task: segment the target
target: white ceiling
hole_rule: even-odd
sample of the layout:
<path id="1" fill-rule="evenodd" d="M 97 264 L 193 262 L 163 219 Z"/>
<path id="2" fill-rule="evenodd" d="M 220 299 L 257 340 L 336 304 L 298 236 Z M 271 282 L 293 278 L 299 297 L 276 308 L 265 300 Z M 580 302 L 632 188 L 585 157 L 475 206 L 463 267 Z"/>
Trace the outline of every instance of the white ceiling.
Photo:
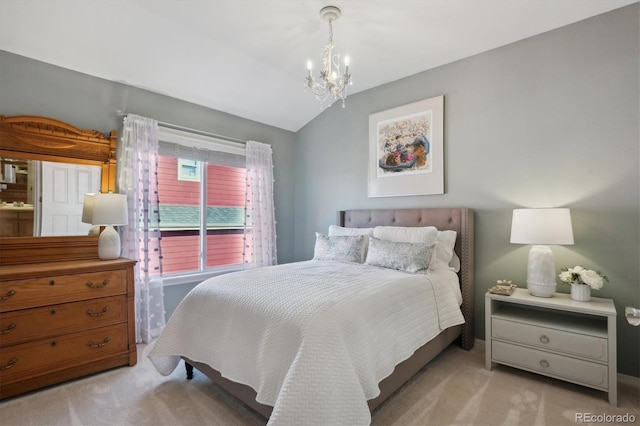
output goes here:
<path id="1" fill-rule="evenodd" d="M 319 16 L 319 10 L 328 4 L 342 8 L 342 17 L 333 23 L 335 52 L 350 55 L 353 80 L 350 93 L 355 93 L 633 3 L 637 0 L 273 0 L 0 0 L 0 49 L 94 76 L 131 85 L 288 130 L 297 131 L 321 112 L 318 102 L 303 87 L 307 59 L 320 63 L 320 50 L 328 40 L 328 25 Z"/>

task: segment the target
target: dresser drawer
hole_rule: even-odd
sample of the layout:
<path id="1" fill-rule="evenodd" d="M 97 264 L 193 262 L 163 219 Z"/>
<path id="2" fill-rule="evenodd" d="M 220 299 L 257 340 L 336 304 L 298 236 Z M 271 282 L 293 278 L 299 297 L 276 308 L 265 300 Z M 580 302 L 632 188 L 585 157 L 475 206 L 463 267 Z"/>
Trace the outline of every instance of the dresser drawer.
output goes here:
<path id="1" fill-rule="evenodd" d="M 6 346 L 63 334 L 124 322 L 127 320 L 127 295 L 109 297 L 84 301 L 16 311 L 4 313 L 0 313 L 0 348 Z"/>
<path id="2" fill-rule="evenodd" d="M 498 339 L 506 340 L 545 349 L 605 362 L 608 360 L 608 343 L 607 339 L 598 337 L 528 324 L 496 318 L 492 318 L 492 337 Z"/>
<path id="3" fill-rule="evenodd" d="M 29 308 L 102 297 L 122 294 L 126 294 L 126 271 L 122 270 L 43 277 L 38 278 L 0 282 L 0 312 L 6 312 L 12 310 Z"/>
<path id="4" fill-rule="evenodd" d="M 542 373 L 550 376 L 604 390 L 608 389 L 608 365 L 594 363 L 543 351 L 497 341 L 492 341 L 492 356 L 495 361 L 536 372 Z"/>
<path id="5" fill-rule="evenodd" d="M 35 375 L 54 372 L 76 366 L 85 362 L 90 362 L 120 351 L 128 350 L 127 339 L 127 324 L 120 324 L 112 326 L 55 337 L 3 348 L 0 352 L 0 382 L 9 382 L 20 379 L 24 374 Z"/>

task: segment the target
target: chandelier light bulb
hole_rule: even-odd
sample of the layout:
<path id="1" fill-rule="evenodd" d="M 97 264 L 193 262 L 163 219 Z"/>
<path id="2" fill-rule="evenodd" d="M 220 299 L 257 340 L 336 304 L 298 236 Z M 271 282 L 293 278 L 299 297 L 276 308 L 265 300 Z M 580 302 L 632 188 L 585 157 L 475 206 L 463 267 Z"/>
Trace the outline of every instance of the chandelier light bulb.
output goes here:
<path id="1" fill-rule="evenodd" d="M 309 60 L 307 62 L 307 68 L 310 72 L 312 69 L 312 62 L 313 61 Z"/>
<path id="2" fill-rule="evenodd" d="M 347 54 L 344 58 L 344 63 L 347 68 L 350 64 L 350 59 L 348 55 Z"/>

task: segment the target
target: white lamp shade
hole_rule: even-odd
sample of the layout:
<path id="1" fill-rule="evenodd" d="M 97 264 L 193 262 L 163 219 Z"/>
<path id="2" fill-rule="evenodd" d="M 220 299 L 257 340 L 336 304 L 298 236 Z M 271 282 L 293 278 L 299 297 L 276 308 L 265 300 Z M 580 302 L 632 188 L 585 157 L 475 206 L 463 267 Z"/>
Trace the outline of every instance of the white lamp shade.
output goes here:
<path id="1" fill-rule="evenodd" d="M 95 225 L 105 226 L 108 225 L 126 225 L 128 222 L 127 199 L 125 194 L 108 193 L 104 194 L 100 193 L 93 196 L 93 212 L 91 224 Z"/>
<path id="2" fill-rule="evenodd" d="M 81 220 L 83 223 L 92 224 L 93 217 L 93 213 L 95 201 L 95 193 L 86 193 L 84 197 L 83 205 L 82 218 Z"/>
<path id="3" fill-rule="evenodd" d="M 513 211 L 510 242 L 520 244 L 549 245 L 553 244 L 562 245 L 569 245 L 574 243 L 570 212 L 569 208 L 551 208 L 547 209 L 514 209 Z"/>

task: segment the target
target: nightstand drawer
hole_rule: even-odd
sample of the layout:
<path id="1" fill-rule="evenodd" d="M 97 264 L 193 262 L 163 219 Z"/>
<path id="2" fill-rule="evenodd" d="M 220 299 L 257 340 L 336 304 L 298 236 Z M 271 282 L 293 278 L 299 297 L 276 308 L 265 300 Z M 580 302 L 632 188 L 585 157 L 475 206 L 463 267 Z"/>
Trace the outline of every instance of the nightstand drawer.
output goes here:
<path id="1" fill-rule="evenodd" d="M 586 385 L 604 390 L 608 389 L 608 366 L 529 348 L 497 341 L 492 341 L 492 356 L 495 361 L 551 376 L 564 380 Z"/>
<path id="2" fill-rule="evenodd" d="M 608 361 L 608 343 L 607 339 L 578 333 L 543 327 L 497 318 L 492 318 L 492 337 L 498 339 L 509 341 L 537 347 L 542 349 L 555 351 L 591 359 L 604 362 Z"/>

